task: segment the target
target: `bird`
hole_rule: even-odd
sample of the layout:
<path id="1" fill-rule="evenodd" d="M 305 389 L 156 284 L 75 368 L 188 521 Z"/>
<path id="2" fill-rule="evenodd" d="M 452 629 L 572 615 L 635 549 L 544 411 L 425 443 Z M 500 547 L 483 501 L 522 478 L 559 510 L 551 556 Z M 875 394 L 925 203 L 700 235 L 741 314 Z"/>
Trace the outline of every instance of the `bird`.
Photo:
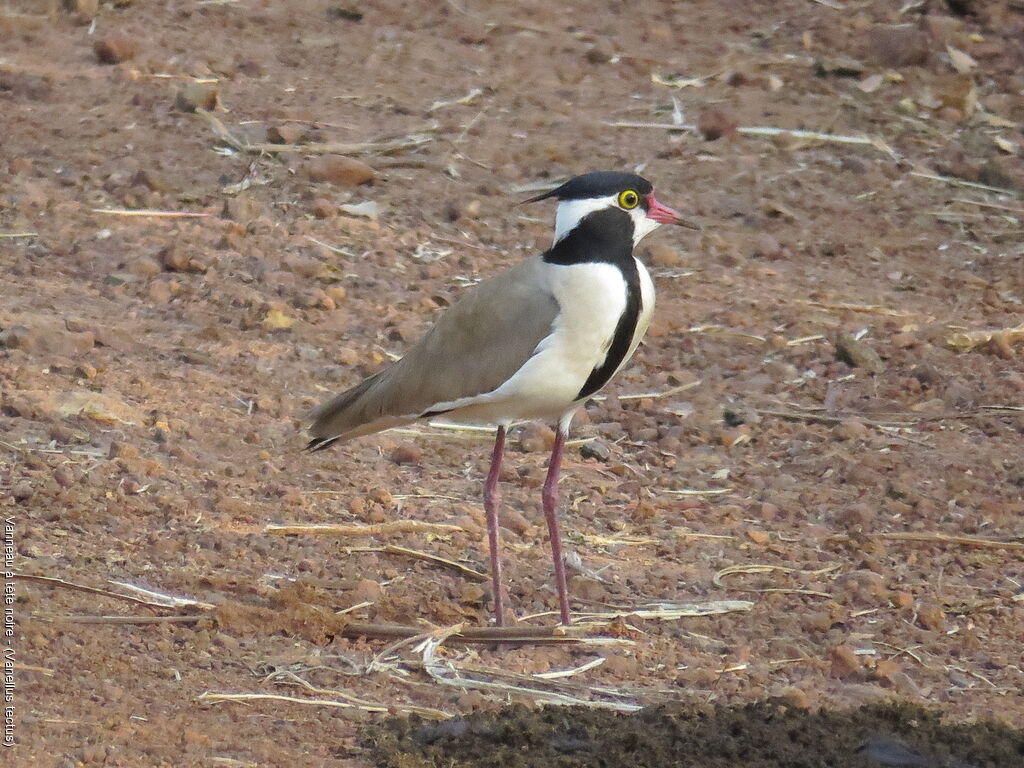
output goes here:
<path id="1" fill-rule="evenodd" d="M 579 175 L 522 203 L 557 200 L 554 237 L 551 247 L 472 287 L 440 316 L 436 323 L 400 359 L 312 409 L 304 418 L 310 439 L 306 448 L 312 451 L 402 425 L 440 417 L 452 423 L 494 426 L 495 440 L 482 494 L 487 525 L 495 625 L 503 626 L 505 618 L 499 532 L 499 477 L 507 432 L 514 423 L 542 421 L 555 424 L 555 436 L 541 496 L 553 561 L 561 624 L 571 624 L 567 583 L 557 513 L 557 485 L 569 426 L 575 412 L 626 364 L 644 336 L 655 306 L 655 288 L 648 271 L 632 251 L 642 239 L 663 224 L 701 228 L 655 198 L 653 184 L 637 174 L 617 171 L 596 171 Z"/>

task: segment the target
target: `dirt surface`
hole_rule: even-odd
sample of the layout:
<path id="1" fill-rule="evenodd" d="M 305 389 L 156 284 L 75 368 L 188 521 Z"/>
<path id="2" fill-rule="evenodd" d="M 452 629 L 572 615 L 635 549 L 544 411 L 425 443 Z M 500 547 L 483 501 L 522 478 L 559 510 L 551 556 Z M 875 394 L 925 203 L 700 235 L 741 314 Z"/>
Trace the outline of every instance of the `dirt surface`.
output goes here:
<path id="1" fill-rule="evenodd" d="M 935 707 L 952 720 L 1023 721 L 1024 547 L 1023 299 L 1024 14 L 1016 0 L 981 2 L 577 3 L 279 2 L 69 3 L 10 1 L 0 11 L 0 505 L 11 520 L 16 571 L 139 597 L 126 584 L 203 602 L 167 609 L 30 579 L 17 581 L 12 766 L 367 765 L 366 728 L 388 714 L 461 715 L 547 699 L 599 701 L 625 709 L 678 702 L 735 706 L 768 699 L 811 711 L 900 699 Z M 553 221 L 551 205 L 513 207 L 536 185 L 597 168 L 644 170 L 663 201 L 705 222 L 703 232 L 658 231 L 640 249 L 658 284 L 657 318 L 632 364 L 578 416 L 561 484 L 575 608 L 602 613 L 586 629 L 618 644 L 484 646 L 422 646 L 344 637 L 348 621 L 430 628 L 489 622 L 488 584 L 468 571 L 383 548 L 394 544 L 485 570 L 487 559 L 480 495 L 490 436 L 433 428 L 387 433 L 310 457 L 296 428 L 302 411 L 399 356 L 469 284 L 547 246 Z M 526 626 L 550 625 L 555 604 L 540 497 L 549 431 L 532 426 L 513 432 L 503 478 L 508 603 Z M 375 524 L 403 520 L 458 526 L 370 537 L 280 536 L 262 531 L 267 523 Z M 683 618 L 634 611 L 647 604 L 718 604 L 723 613 Z M 759 126 L 822 132 L 871 143 L 749 132 Z M 95 616 L 162 618 L 152 623 L 85 623 Z M 202 693 L 291 697 L 217 702 Z M 620 125 L 680 122 L 695 131 Z"/>
<path id="2" fill-rule="evenodd" d="M 416 720 L 392 720 L 383 728 L 370 728 L 372 747 L 384 757 L 378 764 L 397 768 L 501 765 L 513 768 L 556 766 L 560 768 L 624 765 L 732 768 L 737 765 L 752 768 L 875 768 L 879 766 L 973 768 L 1020 765 L 1024 750 L 1024 736 L 1018 731 L 986 722 L 951 726 L 934 712 L 908 705 L 872 705 L 849 713 L 815 712 L 764 703 L 734 708 L 685 708 L 663 706 L 628 716 L 600 710 L 572 708 L 548 708 L 539 712 L 512 706 L 496 715 L 480 714 L 433 723 Z"/>

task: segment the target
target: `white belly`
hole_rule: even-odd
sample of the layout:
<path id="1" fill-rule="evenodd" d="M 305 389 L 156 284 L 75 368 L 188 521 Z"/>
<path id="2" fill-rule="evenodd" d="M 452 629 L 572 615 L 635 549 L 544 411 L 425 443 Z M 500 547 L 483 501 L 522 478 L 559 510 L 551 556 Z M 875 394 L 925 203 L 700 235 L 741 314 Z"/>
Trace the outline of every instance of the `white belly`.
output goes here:
<path id="1" fill-rule="evenodd" d="M 609 264 L 588 263 L 568 265 L 545 265 L 550 272 L 550 284 L 561 309 L 551 334 L 539 344 L 535 353 L 512 377 L 496 390 L 475 398 L 445 416 L 452 421 L 497 424 L 528 420 L 558 420 L 575 411 L 579 404 L 576 398 L 593 370 L 604 362 L 619 320 L 626 307 L 626 283 L 619 268 Z M 649 323 L 654 303 L 654 287 L 646 269 L 637 261 L 640 274 L 641 308 L 631 346 L 619 369 L 627 361 L 639 343 Z"/>

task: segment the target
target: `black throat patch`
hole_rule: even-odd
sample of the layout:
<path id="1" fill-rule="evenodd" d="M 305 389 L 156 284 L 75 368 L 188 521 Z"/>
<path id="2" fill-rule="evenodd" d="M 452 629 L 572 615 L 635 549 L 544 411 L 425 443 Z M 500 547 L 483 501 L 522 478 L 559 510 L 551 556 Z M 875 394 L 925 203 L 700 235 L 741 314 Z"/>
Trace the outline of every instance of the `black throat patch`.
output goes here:
<path id="1" fill-rule="evenodd" d="M 614 207 L 588 214 L 576 226 L 541 257 L 547 263 L 567 266 L 590 263 L 608 263 L 619 269 L 626 285 L 626 301 L 624 310 L 619 318 L 607 353 L 603 361 L 593 369 L 574 400 L 582 400 L 599 391 L 609 380 L 622 363 L 628 353 L 639 318 L 642 302 L 639 272 L 633 254 L 633 223 L 630 215 Z"/>

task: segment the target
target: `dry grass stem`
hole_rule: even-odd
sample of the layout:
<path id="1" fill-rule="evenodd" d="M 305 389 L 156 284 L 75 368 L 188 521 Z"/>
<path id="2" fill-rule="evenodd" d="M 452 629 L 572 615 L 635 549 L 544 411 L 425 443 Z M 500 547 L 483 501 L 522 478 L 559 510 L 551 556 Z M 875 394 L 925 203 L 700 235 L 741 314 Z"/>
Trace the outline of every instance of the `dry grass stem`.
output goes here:
<path id="1" fill-rule="evenodd" d="M 360 609 L 374 605 L 374 601 L 362 601 L 349 607 L 335 612 L 335 615 L 346 615 Z"/>
<path id="2" fill-rule="evenodd" d="M 753 409 L 759 414 L 788 420 L 827 424 L 838 424 L 854 418 L 867 426 L 879 428 L 889 435 L 927 446 L 929 444 L 911 440 L 903 435 L 893 433 L 891 429 L 912 427 L 922 422 L 928 422 L 958 420 L 967 420 L 987 416 L 1018 416 L 1021 410 L 1013 406 L 980 406 L 976 411 L 966 412 L 927 414 L 905 413 L 883 414 L 875 414 L 883 418 L 872 419 L 856 413 L 845 412 L 828 415 L 819 411 L 788 411 L 768 409 Z"/>
<path id="3" fill-rule="evenodd" d="M 133 78 L 150 79 L 156 79 L 179 80 L 203 84 L 215 84 L 220 82 L 220 78 L 210 77 L 198 78 L 188 75 L 165 73 L 144 73 L 133 70 L 130 74 Z"/>
<path id="4" fill-rule="evenodd" d="M 878 640 L 871 640 L 872 644 L 879 645 L 893 649 L 898 652 L 889 658 L 896 658 L 901 655 L 906 655 L 913 659 L 924 668 L 929 668 L 929 665 L 924 662 L 918 655 L 914 653 L 914 649 L 910 648 L 904 648 Z"/>
<path id="5" fill-rule="evenodd" d="M 842 302 L 835 303 L 807 300 L 798 300 L 794 303 L 819 309 L 834 311 L 846 311 L 873 314 L 896 317 L 917 317 L 919 313 L 902 311 L 879 305 L 867 305 Z"/>
<path id="6" fill-rule="evenodd" d="M 600 535 L 583 533 L 579 535 L 582 540 L 590 546 L 599 547 L 626 546 L 640 546 L 657 544 L 661 542 L 660 539 L 640 537 L 608 537 Z"/>
<path id="7" fill-rule="evenodd" d="M 997 194 L 1015 197 L 1017 193 L 1013 190 L 964 180 L 959 178 L 931 173 L 916 171 L 912 171 L 909 175 L 917 177 L 941 182 L 949 185 L 981 190 Z"/>
<path id="8" fill-rule="evenodd" d="M 211 214 L 203 212 L 191 212 L 169 211 L 138 209 L 99 209 L 93 208 L 91 212 L 100 214 L 133 217 L 152 217 L 175 218 L 203 218 L 210 217 Z"/>
<path id="9" fill-rule="evenodd" d="M 771 126 L 737 126 L 735 133 L 742 135 L 772 137 L 789 136 L 793 138 L 821 142 L 871 146 L 892 157 L 897 157 L 896 153 L 883 141 L 877 137 L 833 134 L 808 130 L 779 128 Z M 684 124 L 624 121 L 604 123 L 610 127 L 626 128 L 672 130 L 699 133 L 698 126 L 691 124 Z"/>
<path id="10" fill-rule="evenodd" d="M 417 133 L 374 141 L 349 143 L 338 142 L 299 144 L 295 145 L 245 141 L 229 131 L 221 120 L 206 110 L 197 109 L 196 114 L 205 119 L 217 137 L 236 150 L 241 152 L 274 154 L 294 152 L 305 154 L 337 154 L 350 156 L 376 154 L 385 155 L 416 148 L 428 143 L 434 139 L 429 133 L 437 129 L 432 126 L 428 127 Z"/>
<path id="11" fill-rule="evenodd" d="M 851 419 L 856 419 L 867 426 L 882 427 L 909 427 L 924 418 L 918 417 L 914 420 L 889 420 L 867 419 L 855 414 L 835 415 L 827 415 L 823 413 L 814 413 L 774 410 L 769 409 L 755 409 L 756 413 L 765 416 L 769 416 L 787 420 L 836 425 Z M 906 418 L 915 418 L 914 415 L 907 414 Z"/>
<path id="12" fill-rule="evenodd" d="M 786 341 L 786 346 L 795 346 L 816 341 L 824 340 L 826 337 L 820 333 L 793 339 Z"/>
<path id="13" fill-rule="evenodd" d="M 581 629 L 603 624 L 625 616 L 645 619 L 671 621 L 689 617 L 702 617 L 737 612 L 747 612 L 753 609 L 754 605 L 753 601 L 737 600 L 722 600 L 703 603 L 679 603 L 670 601 L 650 603 L 635 607 L 627 606 L 608 612 L 585 612 L 573 613 L 573 628 Z M 556 611 L 548 611 L 520 617 L 520 621 L 524 621 L 557 615 Z"/>
<path id="14" fill-rule="evenodd" d="M 691 390 L 700 386 L 702 382 L 699 380 L 682 384 L 660 392 L 637 393 L 621 394 L 616 397 L 620 401 L 631 401 L 645 399 L 651 399 L 656 400 L 665 398 L 682 392 Z M 602 401 L 607 400 L 607 396 L 603 395 L 600 395 L 590 398 L 595 401 Z"/>
<path id="15" fill-rule="evenodd" d="M 423 656 L 423 667 L 433 680 L 439 684 L 465 690 L 481 690 L 497 692 L 506 695 L 524 696 L 545 704 L 568 706 L 582 706 L 608 709 L 624 712 L 633 712 L 641 709 L 641 705 L 619 701 L 604 701 L 585 699 L 559 692 L 522 685 L 516 685 L 489 680 L 477 679 L 467 676 L 469 674 L 451 662 L 444 662 L 437 658 L 436 652 L 440 645 L 439 640 L 430 640 L 425 643 L 422 650 Z"/>
<path id="16" fill-rule="evenodd" d="M 722 488 L 718 489 L 659 489 L 664 493 L 681 496 L 713 496 L 726 494 L 734 491 L 730 488 Z"/>
<path id="17" fill-rule="evenodd" d="M 727 588 L 721 580 L 727 576 L 738 574 L 761 574 L 774 572 L 789 573 L 798 573 L 813 576 L 819 576 L 839 569 L 842 565 L 834 563 L 823 568 L 814 570 L 807 570 L 767 564 L 751 564 L 731 566 L 718 571 L 712 578 L 713 584 L 721 588 Z"/>
<path id="18" fill-rule="evenodd" d="M 628 645 L 632 642 L 616 638 L 584 635 L 576 627 L 538 627 L 520 626 L 498 627 L 473 627 L 461 626 L 456 633 L 448 629 L 425 632 L 422 627 L 354 622 L 346 626 L 342 633 L 346 637 L 352 638 L 385 639 L 412 639 L 422 640 L 436 635 L 438 631 L 448 632 L 444 640 L 462 643 L 501 643 L 551 645 Z"/>
<path id="19" fill-rule="evenodd" d="M 968 352 L 987 344 L 993 345 L 997 352 L 1003 352 L 1006 357 L 1012 356 L 1010 349 L 1014 344 L 1024 341 L 1024 323 L 1015 327 L 1000 329 L 953 333 L 945 341 L 946 345 L 959 352 Z"/>
<path id="20" fill-rule="evenodd" d="M 358 552 L 381 552 L 403 556 L 435 563 L 456 571 L 469 579 L 477 581 L 489 581 L 488 575 L 463 564 L 431 553 L 393 545 L 389 545 L 382 547 L 372 547 L 347 549 L 345 553 Z"/>
<path id="21" fill-rule="evenodd" d="M 344 249 L 330 244 L 306 234 L 306 239 L 328 250 L 329 251 L 338 255 L 342 255 L 348 257 L 353 257 L 352 253 Z"/>
<path id="22" fill-rule="evenodd" d="M 871 538 L 897 542 L 908 542 L 948 544 L 977 548 L 1019 550 L 1024 550 L 1024 541 L 1000 541 L 974 537 L 954 536 L 938 533 L 914 533 L 896 532 L 890 533 L 871 534 Z"/>
<path id="23" fill-rule="evenodd" d="M 135 625 L 171 623 L 194 623 L 204 619 L 203 615 L 140 616 L 92 615 L 55 615 L 35 614 L 36 618 L 45 621 L 57 623 L 102 624 Z"/>
<path id="24" fill-rule="evenodd" d="M 41 674 L 52 678 L 55 674 L 54 670 L 39 666 L 14 662 L 12 668 L 16 670 Z"/>
<path id="25" fill-rule="evenodd" d="M 347 536 L 378 536 L 399 533 L 438 533 L 465 532 L 463 528 L 456 525 L 410 520 L 400 520 L 376 524 L 358 525 L 323 524 L 301 524 L 265 525 L 262 532 L 278 535 L 309 534 L 314 535 Z"/>
<path id="26" fill-rule="evenodd" d="M 59 587 L 97 595 L 157 609 L 176 608 L 187 606 L 193 606 L 205 609 L 211 609 L 215 606 L 186 598 L 177 598 L 119 582 L 110 582 L 137 592 L 151 598 L 155 598 L 162 602 L 156 602 L 138 597 L 118 593 L 100 588 L 70 582 L 60 578 L 16 573 L 13 579 L 42 584 L 53 587 Z"/>
<path id="27" fill-rule="evenodd" d="M 21 232 L 19 233 L 0 233 L 0 239 L 7 239 L 22 238 L 35 237 L 39 234 L 35 232 Z"/>
<path id="28" fill-rule="evenodd" d="M 291 703 L 309 706 L 331 707 L 345 709 L 355 709 L 368 712 L 387 713 L 393 709 L 410 713 L 414 712 L 426 716 L 433 714 L 433 719 L 448 719 L 449 714 L 427 708 L 407 707 L 399 704 L 385 705 L 363 705 L 331 699 L 312 699 L 275 694 L 255 693 L 226 694 L 206 692 L 197 697 L 197 700 L 214 704 L 235 702 L 244 703 L 259 701 L 269 701 Z"/>
<path id="29" fill-rule="evenodd" d="M 202 602 L 189 598 L 183 598 L 159 592 L 127 583 L 111 580 L 110 583 L 135 593 L 144 598 L 148 598 L 154 601 L 163 607 L 169 608 L 196 607 L 206 610 L 212 610 L 215 606 L 211 604 Z"/>
<path id="30" fill-rule="evenodd" d="M 731 329 L 722 326 L 711 324 L 695 326 L 687 329 L 686 333 L 701 334 L 712 334 L 717 335 L 730 336 L 755 343 L 764 344 L 768 341 L 761 336 Z"/>
<path id="31" fill-rule="evenodd" d="M 553 673 L 539 673 L 534 675 L 509 671 L 493 667 L 480 666 L 469 663 L 458 662 L 456 665 L 460 673 L 478 678 L 503 681 L 523 684 L 529 687 L 564 693 L 577 696 L 590 696 L 611 697 L 619 699 L 632 699 L 632 694 L 603 685 L 584 683 L 563 678 L 546 678 L 539 675 Z M 405 660 L 403 666 L 412 668 L 425 669 L 425 664 L 421 661 Z"/>
<path id="32" fill-rule="evenodd" d="M 678 538 L 703 538 L 712 539 L 731 540 L 737 538 L 732 535 L 703 533 L 690 531 L 689 529 L 682 527 L 672 527 L 671 532 L 672 536 Z"/>
<path id="33" fill-rule="evenodd" d="M 311 693 L 319 695 L 327 695 L 347 702 L 365 711 L 378 712 L 390 712 L 394 710 L 415 714 L 431 719 L 442 720 L 452 716 L 447 713 L 436 709 L 411 705 L 395 704 L 383 705 L 363 699 L 345 691 L 334 689 L 326 689 L 315 686 L 293 672 L 286 670 L 271 673 L 263 682 L 271 681 L 284 685 L 292 684 L 300 686 Z"/>
<path id="34" fill-rule="evenodd" d="M 584 664 L 574 668 L 543 673 L 534 673 L 533 677 L 546 680 L 561 679 L 567 678 L 590 670 L 602 665 L 606 661 L 606 657 L 598 657 Z"/>
<path id="35" fill-rule="evenodd" d="M 830 599 L 834 597 L 832 594 L 814 590 L 795 588 L 751 588 L 733 587 L 730 589 L 736 589 L 742 591 L 758 593 L 770 593 L 793 594 L 818 597 Z"/>
<path id="36" fill-rule="evenodd" d="M 1003 204 L 971 200 L 960 198 L 954 198 L 949 202 L 954 202 L 986 208 L 1001 210 L 1015 213 L 1024 214 L 1024 208 L 1014 206 L 1010 206 Z"/>

